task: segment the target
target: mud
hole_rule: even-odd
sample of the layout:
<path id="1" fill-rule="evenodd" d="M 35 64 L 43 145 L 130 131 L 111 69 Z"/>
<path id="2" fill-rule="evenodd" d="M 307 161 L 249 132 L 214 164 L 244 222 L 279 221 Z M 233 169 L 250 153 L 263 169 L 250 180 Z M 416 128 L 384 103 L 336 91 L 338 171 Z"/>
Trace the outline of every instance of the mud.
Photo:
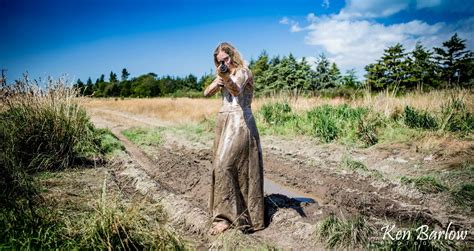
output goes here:
<path id="1" fill-rule="evenodd" d="M 271 244 L 281 248 L 304 249 L 322 248 L 321 244 L 315 243 L 313 234 L 318 222 L 331 214 L 355 215 L 360 214 L 368 216 L 376 225 L 388 221 L 401 226 L 415 221 L 444 228 L 451 222 L 456 229 L 472 229 L 474 221 L 473 213 L 468 209 L 452 206 L 443 194 L 433 194 L 423 195 L 415 190 L 402 185 L 397 181 L 400 175 L 414 175 L 451 166 L 463 160 L 472 160 L 472 145 L 460 147 L 459 151 L 446 152 L 438 151 L 433 155 L 428 155 L 415 145 L 382 145 L 366 149 L 355 149 L 331 144 L 322 146 L 310 140 L 301 138 L 285 139 L 265 135 L 262 139 L 265 176 L 272 184 L 266 188 L 276 193 L 280 188 L 285 195 L 274 193 L 266 193 L 265 199 L 267 228 L 251 235 L 259 242 Z M 120 131 L 143 122 L 141 126 L 164 125 L 152 120 L 147 122 L 145 117 L 135 118 L 128 114 L 107 113 L 104 109 L 92 117 L 96 125 L 112 128 L 114 133 L 124 142 L 131 157 L 130 161 L 137 164 L 134 175 L 126 174 L 136 180 L 136 189 L 147 192 L 140 187 L 146 187 L 168 204 L 168 209 L 177 226 L 183 226 L 184 232 L 197 242 L 200 247 L 212 247 L 214 240 L 205 234 L 208 226 L 209 215 L 207 210 L 210 181 L 210 169 L 212 165 L 211 141 L 197 142 L 175 132 L 165 131 L 164 145 L 153 148 L 139 148 L 120 135 Z M 343 156 L 348 156 L 365 164 L 369 170 L 355 171 L 341 168 L 340 163 Z M 374 171 L 379 172 L 381 176 L 373 175 Z M 182 223 L 175 219 L 185 219 Z"/>

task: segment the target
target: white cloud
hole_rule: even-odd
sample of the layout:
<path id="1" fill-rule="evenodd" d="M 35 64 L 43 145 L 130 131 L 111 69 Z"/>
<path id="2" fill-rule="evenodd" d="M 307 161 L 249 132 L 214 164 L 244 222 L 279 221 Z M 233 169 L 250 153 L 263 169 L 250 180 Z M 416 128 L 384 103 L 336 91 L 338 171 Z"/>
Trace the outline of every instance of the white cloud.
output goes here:
<path id="1" fill-rule="evenodd" d="M 416 7 L 417 9 L 428 8 L 438 6 L 441 4 L 441 0 L 417 0 L 416 3 Z"/>
<path id="2" fill-rule="evenodd" d="M 402 43 L 408 52 L 413 49 L 418 40 L 426 47 L 441 46 L 442 42 L 447 40 L 456 30 L 462 38 L 474 37 L 474 17 L 461 23 L 454 25 L 448 25 L 444 23 L 437 23 L 431 25 L 419 20 L 414 20 L 410 22 L 388 25 L 366 20 L 343 20 L 335 18 L 332 16 L 323 16 L 303 29 L 308 30 L 305 43 L 321 48 L 331 61 L 335 61 L 344 71 L 349 69 L 354 68 L 362 75 L 364 71 L 364 66 L 374 62 L 382 56 L 384 49 L 397 43 Z M 472 28 L 456 29 L 456 27 L 470 27 Z M 467 45 L 472 48 L 472 42 Z"/>
<path id="3" fill-rule="evenodd" d="M 346 0 L 346 6 L 340 11 L 340 17 L 345 18 L 363 18 L 386 17 L 392 15 L 400 11 L 408 8 L 411 1 L 409 0 L 366 0 L 362 1 L 354 0 Z"/>
<path id="4" fill-rule="evenodd" d="M 290 30 L 292 32 L 298 32 L 302 30 L 303 28 L 302 29 L 299 25 L 299 23 L 295 22 L 297 23 L 292 24 Z"/>
<path id="5" fill-rule="evenodd" d="M 456 0 L 363 0 L 346 0 L 346 4 L 337 17 L 342 19 L 355 18 L 370 18 L 387 17 L 403 11 L 409 11 L 429 8 L 436 12 L 465 13 L 474 13 L 474 1 Z"/>
<path id="6" fill-rule="evenodd" d="M 313 13 L 309 13 L 306 18 L 308 22 L 314 22 L 318 19 L 316 19 L 316 15 Z"/>
<path id="7" fill-rule="evenodd" d="M 330 4 L 329 0 L 323 0 L 321 5 L 322 7 L 327 9 L 328 7 L 329 9 Z"/>
<path id="8" fill-rule="evenodd" d="M 293 32 L 299 32 L 304 29 L 299 25 L 299 23 L 293 20 L 288 18 L 289 17 L 283 17 L 279 22 L 280 24 L 289 25 L 290 25 L 290 31 Z M 311 15 L 312 13 L 308 14 Z M 314 14 L 313 15 L 314 17 Z M 308 20 L 309 22 L 309 19 Z"/>
<path id="9" fill-rule="evenodd" d="M 281 24 L 285 24 L 285 25 L 289 24 L 289 19 L 287 17 L 283 17 L 279 22 Z"/>
<path id="10" fill-rule="evenodd" d="M 404 23 L 398 23 L 387 25 L 374 21 L 369 17 L 389 15 L 409 7 L 410 1 L 388 1 L 384 0 L 378 1 L 373 0 L 363 1 L 357 1 L 347 0 L 348 5 L 337 14 L 316 16 L 314 13 L 310 13 L 305 17 L 309 24 L 301 26 L 294 20 L 288 20 L 291 32 L 306 31 L 305 42 L 315 48 L 314 54 L 307 56 L 308 61 L 315 61 L 314 56 L 325 53 L 329 60 L 336 62 L 343 72 L 350 69 L 355 68 L 360 77 L 365 73 L 364 66 L 373 63 L 383 55 L 384 49 L 397 43 L 401 43 L 407 51 L 411 51 L 419 40 L 426 48 L 439 47 L 456 32 L 464 39 L 467 39 L 467 48 L 474 49 L 474 25 L 474 16 L 452 24 L 442 22 L 431 24 L 418 20 L 414 20 Z M 439 1 L 419 1 L 417 8 L 426 8 L 439 5 Z M 386 3 L 385 8 L 375 8 L 382 3 Z"/>

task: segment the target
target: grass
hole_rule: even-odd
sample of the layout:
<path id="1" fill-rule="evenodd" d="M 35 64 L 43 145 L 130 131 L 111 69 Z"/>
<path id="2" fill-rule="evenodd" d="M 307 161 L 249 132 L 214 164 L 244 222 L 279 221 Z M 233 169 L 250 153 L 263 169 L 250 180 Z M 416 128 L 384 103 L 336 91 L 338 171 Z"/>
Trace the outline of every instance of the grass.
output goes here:
<path id="1" fill-rule="evenodd" d="M 63 199 L 65 192 L 58 194 L 63 198 L 55 198 L 59 201 L 45 201 L 39 205 L 35 205 L 34 214 L 19 214 L 13 211 L 0 213 L 0 226 L 2 227 L 0 249 L 9 249 L 34 250 L 43 249 L 52 250 L 56 249 L 69 250 L 90 250 L 94 249 L 107 250 L 162 250 L 166 249 L 181 250 L 186 249 L 186 243 L 171 229 L 166 224 L 166 216 L 159 204 L 154 203 L 146 198 L 132 198 L 128 203 L 116 193 L 112 194 L 109 190 L 110 182 L 104 179 L 101 192 L 98 199 L 80 201 L 82 196 L 75 199 Z M 65 178 L 59 173 L 56 177 L 40 177 L 42 181 L 54 183 Z M 57 187 L 68 190 L 75 188 L 62 187 L 71 183 L 63 184 L 59 182 Z M 90 175 L 94 173 L 76 171 L 81 177 Z M 89 191 L 87 197 L 91 196 Z M 25 210 L 21 212 L 31 212 Z"/>
<path id="2" fill-rule="evenodd" d="M 343 156 L 343 157 L 340 164 L 342 168 L 343 168 L 355 171 L 360 170 L 364 171 L 368 171 L 368 168 L 361 162 L 354 160 L 347 156 Z"/>
<path id="3" fill-rule="evenodd" d="M 125 149 L 125 148 L 118 138 L 108 129 L 99 129 L 100 133 L 100 147 L 101 151 L 105 154 L 112 154 L 112 155 L 120 151 L 126 150 Z"/>
<path id="4" fill-rule="evenodd" d="M 25 77 L 23 81 L 18 81 L 13 85 L 5 87 L 0 107 L 0 146 L 2 150 L 0 154 L 0 235 L 0 249 L 20 249 L 24 250 L 51 249 L 182 249 L 184 245 L 177 235 L 162 227 L 163 221 L 152 223 L 156 218 L 143 217 L 144 208 L 137 205 L 129 206 L 117 205 L 116 201 L 106 200 L 105 188 L 100 201 L 94 209 L 70 213 L 71 204 L 59 209 L 55 201 L 50 201 L 41 194 L 49 191 L 47 187 L 42 186 L 39 180 L 54 179 L 61 175 L 57 172 L 84 164 L 105 160 L 107 155 L 123 150 L 122 146 L 109 130 L 95 128 L 81 105 L 81 100 L 77 98 L 77 91 L 66 84 L 64 80 L 51 80 L 43 87 Z M 156 217 L 162 214 L 155 210 Z"/>
<path id="5" fill-rule="evenodd" d="M 159 205 L 147 203 L 145 199 L 137 203 L 126 205 L 120 202 L 115 198 L 107 196 L 106 180 L 104 180 L 101 197 L 97 202 L 92 214 L 87 217 L 79 235 L 79 244 L 82 248 L 101 249 L 109 249 L 138 250 L 149 249 L 158 250 L 173 249 L 177 250 L 184 249 L 185 243 L 171 229 L 164 227 L 165 219 L 164 213 Z"/>
<path id="6" fill-rule="evenodd" d="M 252 107 L 255 113 L 265 104 L 284 103 L 288 103 L 294 113 L 298 113 L 305 112 L 315 107 L 325 105 L 335 106 L 339 105 L 346 104 L 352 107 L 370 107 L 374 112 L 379 113 L 388 118 L 395 118 L 400 117 L 404 107 L 410 106 L 420 110 L 425 110 L 431 113 L 440 111 L 442 106 L 450 99 L 456 99 L 463 100 L 467 111 L 474 111 L 474 103 L 465 101 L 474 100 L 474 94 L 468 90 L 437 90 L 425 93 L 418 93 L 414 92 L 401 96 L 395 97 L 384 92 L 375 94 L 366 93 L 363 97 L 354 99 L 314 97 L 308 98 L 301 97 L 297 99 L 290 100 L 284 95 L 268 97 L 269 98 L 253 98 Z M 198 122 L 206 118 L 212 117 L 219 109 L 222 101 L 218 98 L 203 98 L 199 99 L 185 98 L 151 98 L 147 99 L 131 98 L 118 99 L 110 98 L 95 98 L 93 99 L 87 99 L 84 105 L 88 108 L 104 108 L 122 111 L 173 122 Z"/>
<path id="7" fill-rule="evenodd" d="M 267 243 L 261 241 L 251 235 L 243 234 L 241 230 L 235 229 L 230 229 L 219 235 L 213 240 L 211 246 L 208 248 L 211 250 L 278 250 L 277 248 Z"/>
<path id="8" fill-rule="evenodd" d="M 261 134 L 273 134 L 292 137 L 298 135 L 305 135 L 318 138 L 323 142 L 336 142 L 349 145 L 357 145 L 367 147 L 380 143 L 405 142 L 411 142 L 415 138 L 431 137 L 434 132 L 441 135 L 453 132 L 460 135 L 468 135 L 472 133 L 474 103 L 470 101 L 473 95 L 469 90 L 439 90 L 426 93 L 410 93 L 396 98 L 386 93 L 373 94 L 367 93 L 359 98 L 329 98 L 317 97 L 292 99 L 282 96 L 277 96 L 266 98 L 255 98 L 252 105 L 258 128 Z M 221 99 L 159 98 L 151 99 L 96 99 L 88 100 L 86 106 L 92 108 L 99 108 L 103 107 L 158 119 L 178 124 L 187 124 L 192 123 L 204 126 L 206 131 L 212 131 L 215 126 L 215 116 L 221 105 Z"/>
<path id="9" fill-rule="evenodd" d="M 410 106 L 406 106 L 404 110 L 403 119 L 405 124 L 410 127 L 413 128 L 431 129 L 435 129 L 439 126 L 435 118 L 427 112 L 425 111 L 419 111 Z"/>
<path id="10" fill-rule="evenodd" d="M 98 130 L 94 127 L 81 104 L 81 100 L 76 98 L 77 91 L 67 86 L 63 79 L 55 80 L 50 79 L 42 89 L 37 82 L 31 81 L 26 76 L 24 80 L 18 81 L 14 85 L 3 87 L 6 95 L 2 96 L 2 101 L 0 109 L 0 159 L 0 208 L 19 208 L 28 210 L 32 207 L 33 199 L 38 193 L 38 188 L 31 178 L 31 174 L 41 171 L 47 171 L 62 170 L 80 163 L 101 160 L 109 149 L 103 149 L 104 137 L 104 131 Z"/>
<path id="11" fill-rule="evenodd" d="M 323 220 L 318 226 L 316 233 L 316 237 L 317 241 L 325 243 L 326 247 L 338 249 L 347 248 L 366 248 L 369 244 L 369 240 L 375 230 L 373 226 L 362 216 L 359 215 L 352 218 L 347 219 L 343 217 L 340 218 L 334 215 L 331 215 Z"/>
<path id="12" fill-rule="evenodd" d="M 425 176 L 413 177 L 407 177 L 405 176 L 401 177 L 401 183 L 407 185 L 411 185 L 420 191 L 424 193 L 437 193 L 442 192 L 448 190 L 448 188 L 444 185 L 439 182 L 435 177 L 426 175 Z"/>
<path id="13" fill-rule="evenodd" d="M 163 141 L 163 137 L 162 134 L 163 128 L 146 129 L 144 128 L 133 128 L 125 130 L 121 133 L 131 141 L 136 144 L 142 146 L 158 146 L 162 145 Z"/>

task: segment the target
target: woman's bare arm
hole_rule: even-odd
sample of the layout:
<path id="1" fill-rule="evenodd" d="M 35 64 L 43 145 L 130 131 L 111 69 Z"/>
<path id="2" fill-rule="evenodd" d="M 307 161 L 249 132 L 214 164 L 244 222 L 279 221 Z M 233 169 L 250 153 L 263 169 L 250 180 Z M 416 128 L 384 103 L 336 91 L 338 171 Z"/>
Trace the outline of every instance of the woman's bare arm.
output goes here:
<path id="1" fill-rule="evenodd" d="M 236 74 L 236 79 L 235 83 L 230 77 L 225 80 L 224 81 L 224 85 L 229 92 L 234 96 L 238 96 L 246 83 L 248 79 L 248 73 L 244 70 L 239 70 Z"/>
<path id="2" fill-rule="evenodd" d="M 205 97 L 213 96 L 215 94 L 222 88 L 222 80 L 219 80 L 219 78 L 217 78 L 205 89 L 204 94 Z"/>

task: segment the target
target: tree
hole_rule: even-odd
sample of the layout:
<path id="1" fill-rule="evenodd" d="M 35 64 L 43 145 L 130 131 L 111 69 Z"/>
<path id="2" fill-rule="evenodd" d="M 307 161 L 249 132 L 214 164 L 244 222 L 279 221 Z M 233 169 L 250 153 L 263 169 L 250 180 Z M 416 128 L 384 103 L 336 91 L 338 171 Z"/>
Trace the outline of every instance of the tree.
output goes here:
<path id="1" fill-rule="evenodd" d="M 199 86 L 201 91 L 204 91 L 212 82 L 215 78 L 215 77 L 211 70 L 209 74 L 207 74 L 207 73 L 202 76 L 198 82 L 198 86 Z"/>
<path id="2" fill-rule="evenodd" d="M 420 42 L 418 42 L 415 47 L 407 61 L 409 76 L 407 82 L 412 83 L 408 86 L 416 86 L 417 91 L 423 91 L 425 83 L 426 84 L 433 87 L 437 84 L 436 77 L 436 64 L 433 60 L 433 53 L 428 50 L 424 48 Z"/>
<path id="3" fill-rule="evenodd" d="M 92 95 L 94 91 L 94 86 L 90 77 L 89 77 L 86 83 L 86 86 L 84 91 L 84 95 Z"/>
<path id="4" fill-rule="evenodd" d="M 341 80 L 341 84 L 350 88 L 357 88 L 359 85 L 360 87 L 360 80 L 359 82 L 356 76 L 356 72 L 355 69 L 349 69 L 351 70 L 347 70 L 345 75 L 343 76 Z"/>
<path id="5" fill-rule="evenodd" d="M 111 71 L 110 73 L 109 80 L 110 83 L 116 83 L 118 82 L 117 75 Z"/>
<path id="6" fill-rule="evenodd" d="M 440 67 L 442 74 L 443 79 L 445 80 L 448 87 L 451 87 L 453 83 L 462 84 L 469 83 L 474 76 L 472 75 L 472 71 L 474 56 L 470 50 L 466 50 L 465 40 L 458 37 L 456 32 L 450 39 L 446 41 L 442 44 L 444 48 L 435 47 L 434 50 L 436 54 L 435 58 Z"/>
<path id="7" fill-rule="evenodd" d="M 340 71 L 335 62 L 333 62 L 329 71 L 330 85 L 334 87 L 335 86 L 337 86 L 341 84 L 341 79 L 342 77 Z"/>
<path id="8" fill-rule="evenodd" d="M 367 72 L 365 76 L 367 83 L 368 87 L 373 91 L 378 91 L 382 90 L 386 88 L 385 77 L 385 67 L 379 60 L 378 62 L 370 64 L 366 66 L 365 67 L 366 72 Z"/>
<path id="9" fill-rule="evenodd" d="M 324 54 L 320 54 L 317 60 L 316 69 L 316 78 L 313 84 L 312 89 L 316 90 L 317 89 L 321 89 L 331 87 L 335 87 L 333 86 L 332 85 L 332 80 L 330 74 L 330 63 L 329 61 Z"/>
<path id="10" fill-rule="evenodd" d="M 72 86 L 74 87 L 78 90 L 79 94 L 79 95 L 83 95 L 84 85 L 84 83 L 79 79 L 78 79 L 76 84 Z"/>
<path id="11" fill-rule="evenodd" d="M 121 80 L 124 81 L 128 80 L 129 75 L 130 75 L 126 68 L 124 68 L 122 69 Z"/>
<path id="12" fill-rule="evenodd" d="M 405 87 L 404 84 L 407 76 L 406 68 L 407 70 L 405 56 L 406 56 L 405 51 L 402 44 L 398 43 L 396 45 L 388 47 L 384 52 L 382 58 L 382 62 L 384 66 L 385 71 L 383 80 L 384 82 L 385 88 L 389 89 L 394 91 L 394 93 L 398 92 L 398 88 Z"/>

